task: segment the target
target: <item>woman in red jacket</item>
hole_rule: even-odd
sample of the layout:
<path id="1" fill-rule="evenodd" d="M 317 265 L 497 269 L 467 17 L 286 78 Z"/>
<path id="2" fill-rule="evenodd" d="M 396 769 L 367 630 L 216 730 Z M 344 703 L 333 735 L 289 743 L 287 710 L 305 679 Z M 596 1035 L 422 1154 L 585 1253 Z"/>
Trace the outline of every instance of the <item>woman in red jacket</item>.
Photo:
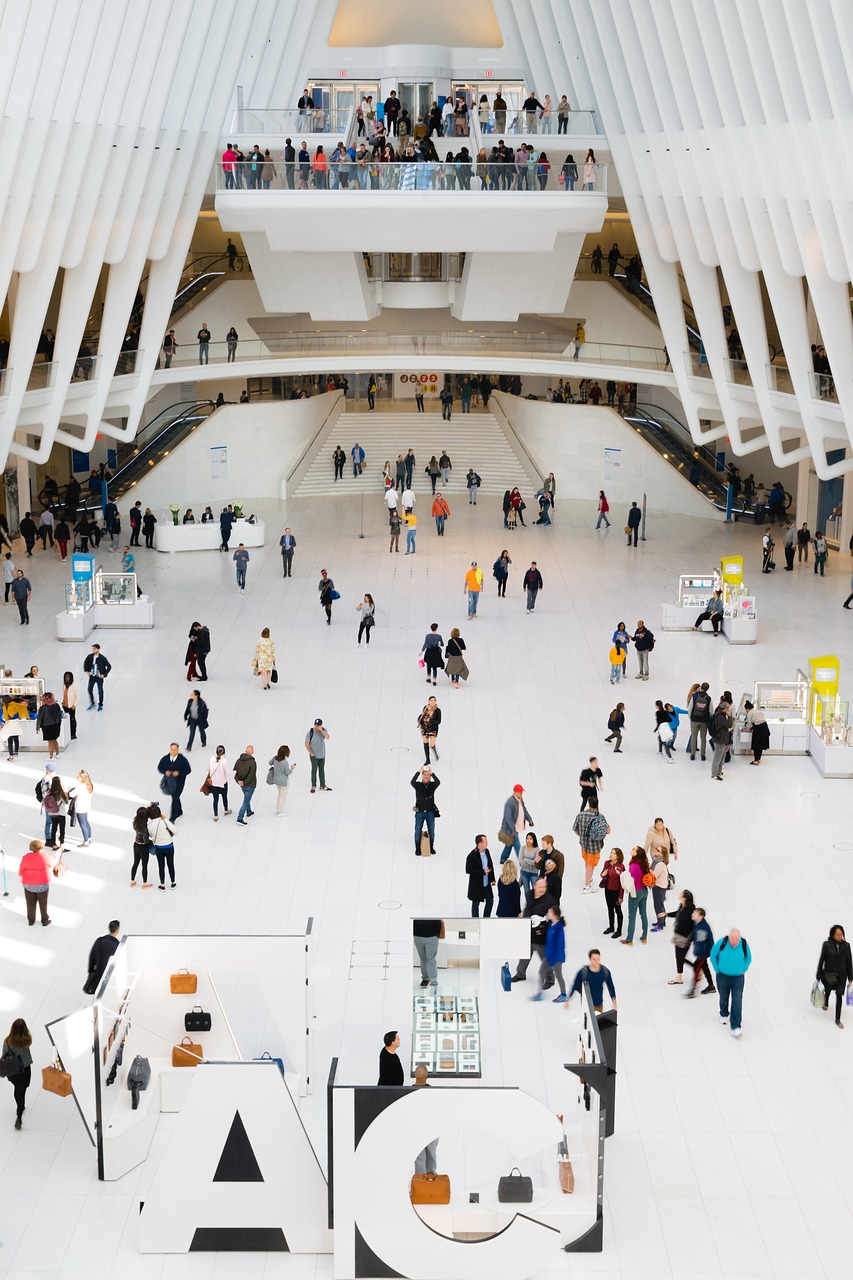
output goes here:
<path id="1" fill-rule="evenodd" d="M 615 940 L 621 937 L 623 922 L 621 874 L 625 869 L 623 851 L 615 846 L 610 852 L 609 861 L 605 864 L 600 879 L 600 885 L 604 889 L 608 915 L 608 927 L 603 931 L 605 935 L 611 934 Z"/>
<path id="2" fill-rule="evenodd" d="M 43 840 L 32 840 L 29 845 L 29 850 L 21 859 L 19 871 L 25 895 L 28 924 L 32 927 L 35 923 L 36 907 L 40 909 L 42 927 L 51 924 L 47 911 L 48 895 L 54 862 L 45 853 Z"/>
<path id="3" fill-rule="evenodd" d="M 610 526 L 610 522 L 608 518 L 609 504 L 603 490 L 599 492 L 598 513 L 598 519 L 596 525 L 596 529 L 600 528 L 602 521 L 604 521 L 608 529 Z"/>

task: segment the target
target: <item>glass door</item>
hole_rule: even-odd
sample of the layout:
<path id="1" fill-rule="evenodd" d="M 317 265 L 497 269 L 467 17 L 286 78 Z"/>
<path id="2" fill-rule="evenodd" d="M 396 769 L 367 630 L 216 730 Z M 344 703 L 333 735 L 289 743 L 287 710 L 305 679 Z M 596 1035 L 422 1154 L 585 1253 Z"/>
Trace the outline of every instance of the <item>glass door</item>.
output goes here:
<path id="1" fill-rule="evenodd" d="M 430 109 L 435 98 L 433 82 L 399 83 L 398 92 L 402 106 L 407 110 L 413 127 L 417 121 L 419 116 L 426 122 Z"/>
<path id="2" fill-rule="evenodd" d="M 482 133 L 512 133 L 520 131 L 520 120 L 521 106 L 525 98 L 524 85 L 520 82 L 473 81 L 467 82 L 454 82 L 452 86 L 452 97 L 462 96 L 470 108 L 479 114 L 480 100 L 484 94 L 489 104 L 489 121 L 487 126 L 481 122 L 480 127 Z M 494 100 L 499 93 L 506 105 L 505 119 L 495 119 Z"/>

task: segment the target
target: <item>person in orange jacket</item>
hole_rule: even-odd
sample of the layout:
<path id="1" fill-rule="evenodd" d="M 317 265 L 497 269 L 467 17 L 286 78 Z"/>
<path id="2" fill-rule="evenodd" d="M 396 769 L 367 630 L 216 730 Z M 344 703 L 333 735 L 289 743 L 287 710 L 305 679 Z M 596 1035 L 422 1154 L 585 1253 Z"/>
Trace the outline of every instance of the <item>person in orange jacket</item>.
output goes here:
<path id="1" fill-rule="evenodd" d="M 435 520 L 438 536 L 443 538 L 445 521 L 450 515 L 450 507 L 440 492 L 435 498 L 431 508 L 431 513 Z"/>

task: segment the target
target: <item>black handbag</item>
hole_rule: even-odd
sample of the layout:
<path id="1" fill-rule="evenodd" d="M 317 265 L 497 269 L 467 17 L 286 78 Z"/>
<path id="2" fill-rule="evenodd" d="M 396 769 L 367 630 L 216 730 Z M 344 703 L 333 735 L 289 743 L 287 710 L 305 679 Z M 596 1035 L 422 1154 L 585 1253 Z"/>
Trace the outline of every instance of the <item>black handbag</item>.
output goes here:
<path id="1" fill-rule="evenodd" d="M 137 1110 L 139 1102 L 139 1092 L 146 1089 L 150 1081 L 151 1071 L 149 1060 L 142 1056 L 136 1055 L 128 1072 L 127 1079 L 128 1088 L 132 1094 L 132 1110 Z"/>
<path id="2" fill-rule="evenodd" d="M 270 674 L 270 678 L 271 684 L 278 684 L 278 674 L 277 670 L 274 665 Z"/>
<path id="3" fill-rule="evenodd" d="M 209 1032 L 211 1029 L 211 1016 L 209 1012 L 205 1012 L 200 1006 L 194 1006 L 192 1010 L 186 1013 L 184 1021 L 186 1032 Z"/>
<path id="4" fill-rule="evenodd" d="M 511 1171 L 510 1175 L 500 1177 L 498 1185 L 498 1200 L 502 1203 L 531 1203 L 533 1198 L 533 1187 L 532 1178 L 522 1175 L 516 1166 Z"/>
<path id="5" fill-rule="evenodd" d="M 175 793 L 176 787 L 176 780 L 172 777 L 164 777 L 161 778 L 160 789 L 162 793 L 171 795 Z"/>

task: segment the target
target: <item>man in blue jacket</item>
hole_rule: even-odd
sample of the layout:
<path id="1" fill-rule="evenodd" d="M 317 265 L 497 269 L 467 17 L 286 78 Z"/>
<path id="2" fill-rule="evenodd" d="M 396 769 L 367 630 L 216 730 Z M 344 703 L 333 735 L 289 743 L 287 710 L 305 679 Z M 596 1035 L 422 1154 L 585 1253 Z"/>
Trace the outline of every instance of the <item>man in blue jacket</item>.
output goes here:
<path id="1" fill-rule="evenodd" d="M 719 939 L 711 949 L 711 963 L 717 975 L 720 1022 L 724 1025 L 731 1021 L 731 1033 L 736 1039 L 741 1037 L 742 1003 L 745 975 L 752 961 L 750 948 L 738 929 L 733 927 L 726 936 Z"/>

